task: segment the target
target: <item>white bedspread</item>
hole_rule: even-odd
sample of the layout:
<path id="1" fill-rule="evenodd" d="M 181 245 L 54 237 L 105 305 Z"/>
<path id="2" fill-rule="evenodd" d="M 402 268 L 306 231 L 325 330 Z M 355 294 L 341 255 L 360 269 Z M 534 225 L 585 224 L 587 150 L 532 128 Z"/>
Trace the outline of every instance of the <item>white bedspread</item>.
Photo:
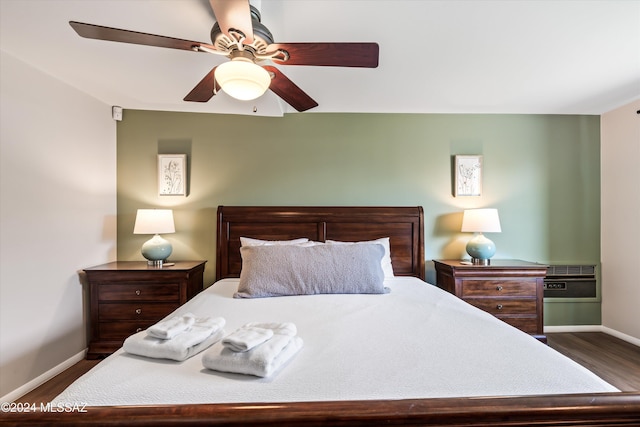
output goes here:
<path id="1" fill-rule="evenodd" d="M 85 403 L 89 405 L 115 405 L 305 401 L 381 399 L 608 392 L 617 390 L 589 371 L 531 337 L 433 286 L 414 278 L 398 277 L 384 280 L 392 292 L 378 295 L 326 295 L 294 296 L 258 299 L 232 299 L 238 284 L 238 279 L 225 279 L 208 288 L 168 317 L 190 312 L 198 316 L 225 317 L 227 331 L 232 331 L 249 322 L 294 322 L 306 345 L 290 363 L 272 377 L 264 379 L 244 375 L 216 372 L 203 368 L 201 354 L 182 362 L 148 359 L 127 354 L 120 349 L 78 380 L 56 398 L 55 402 Z"/>

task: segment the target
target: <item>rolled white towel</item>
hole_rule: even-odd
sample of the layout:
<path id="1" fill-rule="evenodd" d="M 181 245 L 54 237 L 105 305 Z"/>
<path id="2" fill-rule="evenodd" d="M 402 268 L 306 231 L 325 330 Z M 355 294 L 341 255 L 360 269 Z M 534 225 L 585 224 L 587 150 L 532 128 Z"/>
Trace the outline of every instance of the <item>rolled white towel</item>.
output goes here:
<path id="1" fill-rule="evenodd" d="M 147 333 L 155 338 L 166 339 L 170 339 L 183 332 L 190 329 L 194 323 L 196 319 L 194 315 L 190 313 L 188 313 L 182 316 L 176 316 L 166 320 L 156 323 L 147 329 Z"/>
<path id="2" fill-rule="evenodd" d="M 263 343 L 273 337 L 274 333 L 271 329 L 246 325 L 230 334 L 221 341 L 223 346 L 235 352 L 246 352 Z"/>
<path id="3" fill-rule="evenodd" d="M 290 322 L 249 322 L 244 326 L 250 328 L 258 328 L 271 329 L 274 334 L 293 336 L 297 335 L 297 329 L 294 323 Z"/>
<path id="4" fill-rule="evenodd" d="M 221 317 L 216 318 L 196 318 L 191 328 L 187 331 L 181 333 L 170 339 L 161 339 L 150 336 L 144 330 L 127 338 L 123 344 L 123 348 L 126 352 L 137 355 L 153 358 L 169 359 L 179 361 L 185 360 L 201 352 L 220 340 L 224 335 L 224 328 L 225 320 Z"/>

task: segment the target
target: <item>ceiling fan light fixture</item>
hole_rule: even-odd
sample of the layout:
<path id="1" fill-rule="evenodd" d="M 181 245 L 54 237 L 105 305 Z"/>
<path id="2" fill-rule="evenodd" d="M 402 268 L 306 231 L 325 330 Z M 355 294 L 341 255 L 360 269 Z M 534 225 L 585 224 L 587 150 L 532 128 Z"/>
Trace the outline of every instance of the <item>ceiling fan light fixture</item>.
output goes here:
<path id="1" fill-rule="evenodd" d="M 257 98 L 264 94 L 269 87 L 271 80 L 269 73 L 262 67 L 256 64 L 249 59 L 242 57 L 237 57 L 229 61 L 218 66 L 215 71 L 215 78 L 222 90 L 232 97 L 241 100 L 252 100 Z"/>

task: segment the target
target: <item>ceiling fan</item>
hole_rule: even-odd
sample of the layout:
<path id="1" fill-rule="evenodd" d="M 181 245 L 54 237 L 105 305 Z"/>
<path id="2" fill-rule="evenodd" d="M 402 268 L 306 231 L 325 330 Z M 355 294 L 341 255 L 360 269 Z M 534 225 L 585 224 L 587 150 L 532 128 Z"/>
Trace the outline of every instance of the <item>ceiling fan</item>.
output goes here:
<path id="1" fill-rule="evenodd" d="M 234 98 L 245 100 L 255 99 L 269 89 L 298 111 L 303 112 L 319 105 L 314 100 L 280 71 L 269 63 L 288 65 L 377 68 L 379 48 L 377 43 L 340 43 L 334 42 L 322 43 L 274 43 L 272 34 L 261 22 L 261 16 L 258 10 L 246 0 L 209 0 L 217 20 L 211 31 L 211 44 L 72 21 L 68 23 L 82 37 L 94 39 L 211 53 L 227 57 L 231 60 L 214 67 L 189 93 L 183 101 L 207 102 L 221 89 Z"/>

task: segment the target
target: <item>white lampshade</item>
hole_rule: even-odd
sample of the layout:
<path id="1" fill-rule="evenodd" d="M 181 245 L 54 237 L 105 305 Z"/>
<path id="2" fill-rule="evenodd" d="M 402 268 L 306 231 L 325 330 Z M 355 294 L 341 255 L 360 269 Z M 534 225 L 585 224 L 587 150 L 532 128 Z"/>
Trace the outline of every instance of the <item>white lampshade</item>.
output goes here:
<path id="1" fill-rule="evenodd" d="M 257 98 L 264 94 L 269 87 L 271 80 L 269 73 L 262 67 L 243 57 L 237 57 L 218 66 L 215 71 L 215 79 L 223 90 L 232 97 L 241 100 L 252 100 Z"/>
<path id="2" fill-rule="evenodd" d="M 173 211 L 169 209 L 138 209 L 137 212 L 133 234 L 158 234 L 175 233 L 175 228 L 173 215 Z"/>
<path id="3" fill-rule="evenodd" d="M 463 218 L 461 230 L 463 232 L 501 232 L 501 229 L 499 217 L 497 209 L 487 208 L 489 209 L 475 209 L 465 210 L 463 214 Z"/>

